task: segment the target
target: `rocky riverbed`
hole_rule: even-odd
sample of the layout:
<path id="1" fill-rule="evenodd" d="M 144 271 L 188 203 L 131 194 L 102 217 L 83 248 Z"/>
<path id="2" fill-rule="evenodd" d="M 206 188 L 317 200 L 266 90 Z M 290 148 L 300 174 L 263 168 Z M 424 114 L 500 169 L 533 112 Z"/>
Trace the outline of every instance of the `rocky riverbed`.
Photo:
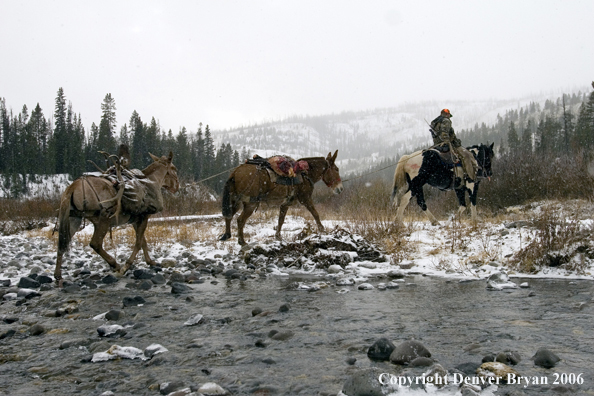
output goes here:
<path id="1" fill-rule="evenodd" d="M 0 392 L 7 395 L 53 394 L 124 395 L 194 394 L 335 395 L 342 391 L 369 392 L 395 391 L 375 384 L 365 385 L 369 373 L 396 376 L 420 376 L 436 363 L 449 372 L 474 376 L 483 359 L 495 359 L 498 354 L 512 352 L 518 357 L 513 368 L 522 376 L 547 378 L 548 382 L 524 386 L 510 385 L 475 389 L 474 394 L 542 395 L 556 392 L 590 394 L 594 391 L 591 360 L 594 350 L 591 328 L 593 287 L 590 281 L 550 280 L 528 280 L 528 287 L 489 290 L 485 281 L 459 281 L 414 275 L 368 278 L 369 288 L 360 288 L 361 282 L 338 286 L 336 276 L 272 275 L 251 269 L 213 271 L 212 266 L 189 278 L 168 273 L 139 270 L 122 279 L 85 273 L 61 290 L 45 283 L 34 289 L 11 286 L 0 288 L 4 300 L 0 306 Z M 369 347 L 384 337 L 395 345 L 415 339 L 431 352 L 430 361 L 416 367 L 368 358 Z M 531 358 L 543 346 L 562 359 L 551 368 L 538 367 Z M 581 375 L 583 384 L 553 383 L 561 373 Z M 440 394 L 461 394 L 460 386 L 451 384 Z M 350 396 L 383 393 L 344 393 Z M 364 382 L 353 388 L 352 381 Z"/>
<path id="2" fill-rule="evenodd" d="M 244 249 L 221 249 L 219 244 L 166 244 L 152 250 L 160 266 L 151 269 L 141 262 L 123 278 L 112 275 L 106 264 L 89 249 L 75 242 L 64 269 L 64 288 L 56 288 L 52 276 L 55 254 L 53 240 L 21 233 L 0 239 L 0 395 L 48 395 L 342 395 L 353 396 L 390 394 L 503 395 L 594 394 L 592 361 L 594 341 L 591 336 L 593 285 L 591 279 L 565 278 L 558 279 L 509 277 L 498 263 L 491 261 L 481 266 L 445 269 L 442 262 L 431 271 L 418 266 L 423 258 L 394 265 L 387 254 L 359 236 L 337 229 L 326 235 L 312 235 L 282 243 L 252 236 L 253 244 Z M 480 384 L 497 367 L 528 379 L 521 384 Z M 440 388 L 428 383 L 400 383 L 404 378 L 418 381 L 431 375 L 446 377 L 448 384 Z M 510 247 L 510 233 L 497 233 L 501 249 Z M 120 246 L 113 253 L 122 261 L 130 251 Z M 419 233 L 432 232 L 432 239 L 442 243 L 436 232 L 422 228 Z"/>

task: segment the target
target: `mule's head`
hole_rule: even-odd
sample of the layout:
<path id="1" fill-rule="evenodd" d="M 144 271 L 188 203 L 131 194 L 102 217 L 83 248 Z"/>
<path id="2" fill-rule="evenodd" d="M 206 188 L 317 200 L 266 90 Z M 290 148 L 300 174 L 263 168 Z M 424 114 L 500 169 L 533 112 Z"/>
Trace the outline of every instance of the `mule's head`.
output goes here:
<path id="1" fill-rule="evenodd" d="M 162 187 L 172 193 L 176 193 L 179 189 L 179 181 L 176 166 L 172 162 L 173 154 L 171 151 L 168 156 L 157 157 L 150 153 L 149 154 L 153 160 L 154 164 L 158 164 L 165 167 L 165 175 L 163 181 Z"/>
<path id="2" fill-rule="evenodd" d="M 322 175 L 322 179 L 327 186 L 332 189 L 335 194 L 340 194 L 344 190 L 340 175 L 339 170 L 335 163 L 336 158 L 338 150 L 332 156 L 331 151 L 326 158 L 326 160 L 328 163 L 328 167 Z"/>

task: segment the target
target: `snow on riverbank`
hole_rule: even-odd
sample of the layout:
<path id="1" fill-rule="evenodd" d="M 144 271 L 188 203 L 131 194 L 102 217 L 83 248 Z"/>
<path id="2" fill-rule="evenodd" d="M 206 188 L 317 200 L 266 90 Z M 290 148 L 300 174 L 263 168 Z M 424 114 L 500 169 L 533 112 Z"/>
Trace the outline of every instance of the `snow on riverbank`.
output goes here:
<path id="1" fill-rule="evenodd" d="M 306 262 L 302 257 L 298 262 L 289 257 L 285 262 L 264 257 L 260 264 L 267 268 L 268 273 L 282 275 L 293 273 L 304 273 L 323 275 L 330 273 L 332 277 L 349 277 L 360 283 L 382 277 L 396 270 L 406 274 L 420 274 L 458 279 L 463 281 L 485 279 L 497 272 L 505 272 L 513 279 L 519 277 L 563 278 L 593 280 L 594 263 L 585 257 L 581 272 L 569 271 L 562 266 L 545 268 L 537 273 L 527 274 L 512 270 L 507 264 L 514 254 L 526 246 L 534 238 L 535 232 L 529 221 L 504 220 L 500 222 L 486 222 L 475 228 L 464 222 L 442 221 L 442 226 L 431 226 L 428 222 L 420 221 L 406 224 L 405 242 L 401 251 L 397 254 L 385 252 L 385 260 L 369 260 L 357 256 L 356 248 L 348 253 L 352 257 L 338 262 L 340 266 L 316 265 L 316 259 L 303 265 L 294 265 Z M 149 240 L 152 257 L 170 271 L 187 272 L 198 262 L 205 261 L 227 268 L 241 268 L 247 266 L 244 260 L 246 250 L 237 245 L 235 234 L 237 222 L 233 221 L 233 239 L 223 243 L 217 237 L 223 232 L 224 222 L 220 215 L 190 216 L 171 219 L 156 218 L 150 223 L 183 222 L 186 227 L 194 225 L 205 229 L 200 240 L 193 241 L 159 240 Z M 57 235 L 49 236 L 55 225 L 51 224 L 42 230 L 24 232 L 0 238 L 0 279 L 9 279 L 13 285 L 22 277 L 34 272 L 53 275 L 56 254 L 55 250 Z M 102 273 L 109 272 L 108 265 L 88 247 L 75 240 L 67 257 L 65 275 L 72 276 L 82 269 Z M 276 218 L 268 220 L 252 221 L 247 224 L 245 230 L 249 247 L 280 248 L 274 238 Z M 283 228 L 283 238 L 287 243 L 297 241 L 297 235 L 310 226 L 311 219 L 288 215 Z M 124 243 L 112 245 L 107 237 L 104 243 L 109 253 L 122 262 L 129 256 L 131 247 Z M 328 220 L 323 222 L 331 238 L 335 229 L 348 230 L 348 224 Z M 324 256 L 340 254 L 336 246 L 321 250 Z M 90 224 L 76 235 L 90 237 L 94 228 Z M 134 268 L 147 267 L 139 254 Z M 124 231 L 117 229 L 114 233 L 114 240 L 118 241 L 117 234 Z M 590 227 L 591 220 L 584 220 L 584 227 Z"/>

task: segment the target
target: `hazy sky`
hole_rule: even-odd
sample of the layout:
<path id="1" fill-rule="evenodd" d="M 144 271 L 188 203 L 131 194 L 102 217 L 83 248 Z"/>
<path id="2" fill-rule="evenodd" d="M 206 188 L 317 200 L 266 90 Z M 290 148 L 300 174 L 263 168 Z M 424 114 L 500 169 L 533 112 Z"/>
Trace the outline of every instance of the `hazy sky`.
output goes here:
<path id="1" fill-rule="evenodd" d="M 0 95 L 15 113 L 26 103 L 30 111 L 39 103 L 47 117 L 53 115 L 56 93 L 61 86 L 75 113 L 81 114 L 87 132 L 93 122 L 99 125 L 102 99 L 110 92 L 116 102 L 118 131 L 135 109 L 146 123 L 154 116 L 164 129 L 177 133 L 182 125 L 194 132 L 200 122 L 220 129 L 298 114 L 315 114 L 396 106 L 409 101 L 440 100 L 440 107 L 448 107 L 448 100 L 471 98 L 509 98 L 534 93 L 588 86 L 594 78 L 594 0 L 430 1 L 377 1 L 373 0 L 257 1 L 248 0 L 162 1 L 31 1 L 0 0 L 2 19 L 0 26 Z"/>

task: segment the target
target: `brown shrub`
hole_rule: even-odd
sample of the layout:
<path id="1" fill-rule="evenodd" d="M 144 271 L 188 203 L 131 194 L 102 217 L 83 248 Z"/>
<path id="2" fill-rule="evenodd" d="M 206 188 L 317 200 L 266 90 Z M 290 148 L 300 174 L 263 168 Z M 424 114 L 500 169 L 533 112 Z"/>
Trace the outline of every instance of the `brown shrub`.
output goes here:
<path id="1" fill-rule="evenodd" d="M 512 268 L 522 272 L 533 273 L 548 267 L 560 267 L 579 273 L 584 273 L 587 267 L 586 259 L 594 259 L 594 244 L 591 226 L 585 228 L 580 222 L 577 211 L 569 217 L 564 212 L 549 206 L 533 221 L 536 231 L 535 237 L 522 249 L 513 256 L 510 261 Z"/>

